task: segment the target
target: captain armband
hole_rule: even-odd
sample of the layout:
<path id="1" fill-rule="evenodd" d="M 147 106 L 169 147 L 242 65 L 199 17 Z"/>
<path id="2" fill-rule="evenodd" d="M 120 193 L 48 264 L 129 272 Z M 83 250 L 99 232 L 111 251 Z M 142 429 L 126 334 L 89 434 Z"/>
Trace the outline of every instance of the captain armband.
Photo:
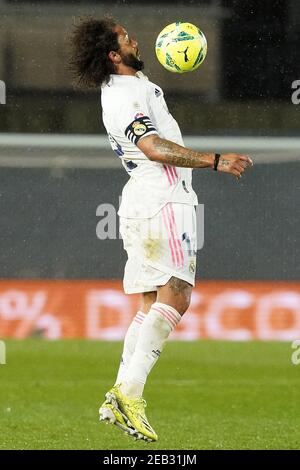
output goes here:
<path id="1" fill-rule="evenodd" d="M 140 139 L 140 138 L 145 136 L 149 134 L 153 134 L 158 132 L 152 123 L 149 117 L 145 116 L 143 116 L 136 119 L 127 127 L 125 131 L 125 135 L 132 143 L 136 145 Z"/>

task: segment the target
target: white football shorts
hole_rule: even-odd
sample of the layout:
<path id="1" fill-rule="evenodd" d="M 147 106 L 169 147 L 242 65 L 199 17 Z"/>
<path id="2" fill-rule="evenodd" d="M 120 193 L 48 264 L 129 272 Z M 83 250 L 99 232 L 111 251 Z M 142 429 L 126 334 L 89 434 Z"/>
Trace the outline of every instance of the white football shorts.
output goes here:
<path id="1" fill-rule="evenodd" d="M 196 215 L 195 206 L 177 203 L 167 203 L 154 217 L 145 219 L 137 219 L 120 217 L 120 231 L 128 258 L 125 267 L 123 285 L 126 294 L 156 291 L 158 287 L 166 284 L 172 276 L 186 281 L 191 285 L 195 286 L 196 256 L 197 247 L 196 234 Z"/>

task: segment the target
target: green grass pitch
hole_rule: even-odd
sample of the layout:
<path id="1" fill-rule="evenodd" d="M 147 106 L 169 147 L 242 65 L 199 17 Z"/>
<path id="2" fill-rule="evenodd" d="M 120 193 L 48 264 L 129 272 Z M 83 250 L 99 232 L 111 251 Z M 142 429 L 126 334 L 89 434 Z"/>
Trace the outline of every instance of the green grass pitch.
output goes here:
<path id="1" fill-rule="evenodd" d="M 112 385 L 118 365 L 122 344 L 118 343 L 79 341 L 46 342 L 39 340 L 7 341 L 7 365 L 0 365 L 0 416 L 1 430 L 0 449 L 103 449 L 107 450 L 148 449 L 300 449 L 300 367 L 291 363 L 291 343 L 261 342 L 238 343 L 205 341 L 185 343 L 169 342 L 148 381 L 144 395 L 148 402 L 147 417 L 159 435 L 159 442 L 148 444 L 131 440 L 114 426 L 108 426 L 98 421 L 98 407 L 102 403 L 104 394 Z"/>

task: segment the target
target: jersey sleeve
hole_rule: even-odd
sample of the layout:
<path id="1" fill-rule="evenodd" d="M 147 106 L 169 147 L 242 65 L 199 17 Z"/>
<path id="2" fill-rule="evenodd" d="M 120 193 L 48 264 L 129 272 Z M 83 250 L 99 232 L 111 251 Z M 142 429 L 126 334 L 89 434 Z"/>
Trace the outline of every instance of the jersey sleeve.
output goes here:
<path id="1" fill-rule="evenodd" d="M 127 139 L 131 141 L 136 146 L 140 139 L 152 134 L 159 134 L 153 123 L 150 116 L 149 105 L 148 107 L 146 99 L 141 98 L 135 98 L 127 97 L 122 103 L 119 109 L 117 120 L 118 120 L 118 126 Z"/>

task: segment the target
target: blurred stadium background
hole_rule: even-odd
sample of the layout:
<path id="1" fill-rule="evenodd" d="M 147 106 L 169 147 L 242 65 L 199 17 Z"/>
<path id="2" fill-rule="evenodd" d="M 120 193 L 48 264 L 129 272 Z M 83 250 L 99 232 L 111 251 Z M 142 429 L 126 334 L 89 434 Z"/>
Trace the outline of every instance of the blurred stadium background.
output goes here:
<path id="1" fill-rule="evenodd" d="M 23 338 L 34 336 L 56 339 L 63 338 L 121 339 L 137 305 L 137 297 L 124 297 L 121 283 L 125 258 L 121 240 L 100 240 L 95 233 L 100 218 L 97 209 L 101 204 L 118 205 L 122 187 L 128 177 L 110 148 L 102 125 L 99 91 L 83 92 L 74 88 L 68 69 L 68 32 L 79 16 L 112 13 L 138 40 L 149 78 L 163 87 L 170 110 L 178 121 L 184 135 L 186 145 L 200 150 L 245 151 L 255 160 L 255 168 L 240 182 L 206 171 L 194 171 L 194 186 L 205 209 L 205 243 L 198 256 L 197 283 L 190 310 L 173 339 L 267 339 L 290 340 L 300 338 L 299 222 L 300 138 L 299 106 L 292 103 L 293 81 L 300 79 L 299 61 L 300 11 L 297 0 L 250 1 L 222 0 L 141 2 L 137 1 L 18 1 L 0 0 L 0 78 L 6 85 L 6 104 L 0 106 L 0 211 L 1 215 L 0 288 L 0 338 Z M 198 72 L 181 76 L 168 73 L 157 62 L 153 47 L 157 35 L 164 26 L 179 19 L 193 22 L 203 30 L 208 40 L 208 56 Z"/>

